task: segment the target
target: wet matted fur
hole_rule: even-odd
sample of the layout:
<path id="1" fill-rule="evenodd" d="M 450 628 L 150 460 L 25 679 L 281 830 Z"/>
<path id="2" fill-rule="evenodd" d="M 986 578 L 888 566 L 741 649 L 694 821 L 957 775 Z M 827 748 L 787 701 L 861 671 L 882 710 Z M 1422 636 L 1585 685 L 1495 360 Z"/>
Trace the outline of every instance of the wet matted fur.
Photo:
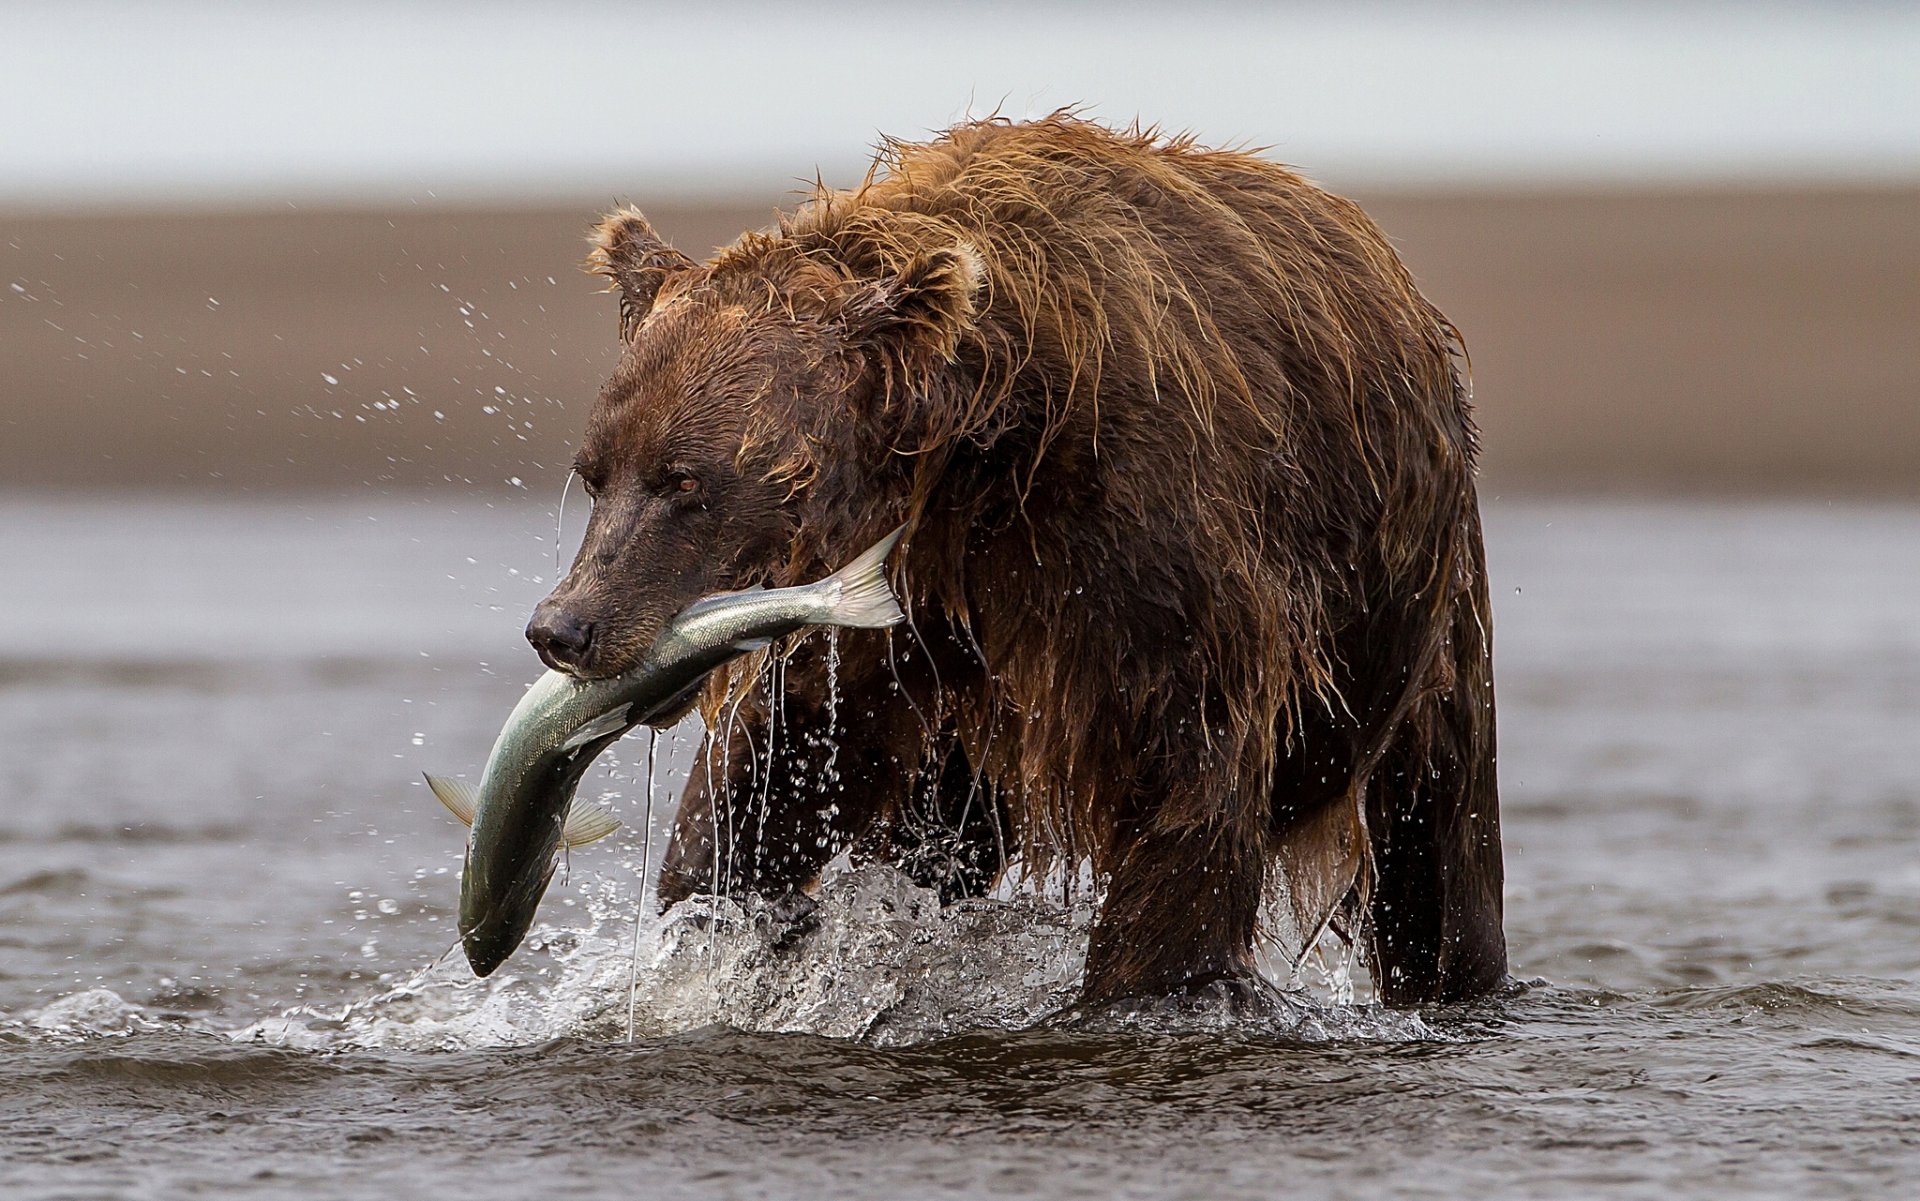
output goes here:
<path id="1" fill-rule="evenodd" d="M 1090 1002 L 1173 992 L 1247 974 L 1261 912 L 1289 926 L 1295 948 L 1331 919 L 1361 939 L 1384 999 L 1413 1004 L 1478 996 L 1505 980 L 1488 595 L 1473 478 L 1475 443 L 1453 326 L 1423 298 L 1380 230 L 1354 205 L 1259 157 L 1138 130 L 1115 131 L 1065 113 L 1033 122 L 970 122 L 924 144 L 889 143 L 859 188 L 828 191 L 700 265 L 666 246 L 636 210 L 614 212 L 595 230 L 591 266 L 620 290 L 624 359 L 593 410 L 578 464 L 598 501 L 578 562 L 541 610 L 594 629 L 592 647 L 562 667 L 599 675 L 630 665 L 670 614 L 704 589 L 817 578 L 903 521 L 909 528 L 895 574 L 912 619 L 906 632 L 814 635 L 715 684 L 704 702 L 710 733 L 684 799 L 659 890 L 667 903 L 700 891 L 803 891 L 838 851 L 899 862 L 953 898 L 982 890 L 1012 861 L 1034 875 L 1086 861 L 1104 889 L 1085 976 Z"/>

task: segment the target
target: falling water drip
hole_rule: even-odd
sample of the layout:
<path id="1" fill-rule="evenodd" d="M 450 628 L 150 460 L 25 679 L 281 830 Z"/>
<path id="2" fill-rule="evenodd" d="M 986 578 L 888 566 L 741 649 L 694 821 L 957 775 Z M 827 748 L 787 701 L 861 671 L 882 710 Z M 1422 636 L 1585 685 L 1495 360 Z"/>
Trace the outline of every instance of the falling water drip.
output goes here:
<path id="1" fill-rule="evenodd" d="M 725 810 L 725 841 L 721 842 L 720 804 L 713 777 L 712 754 L 707 755 L 707 797 L 710 810 L 709 840 L 712 848 L 711 896 L 718 899 L 725 899 L 731 895 L 732 875 L 730 862 L 723 875 L 722 856 L 730 861 L 735 843 L 734 814 L 731 791 L 731 751 L 740 707 L 746 698 L 746 689 L 736 686 L 733 702 L 720 726 L 721 766 L 721 785 L 729 788 Z M 706 949 L 709 986 L 713 980 L 718 952 L 718 922 L 708 926 Z M 757 750 L 750 736 L 748 740 L 749 767 L 758 770 Z M 710 730 L 708 737 L 710 747 L 713 735 Z"/>
<path id="2" fill-rule="evenodd" d="M 816 786 L 816 793 L 822 803 L 818 812 L 823 822 L 822 833 L 816 842 L 821 849 L 827 849 L 832 821 L 838 816 L 839 808 L 836 798 L 841 786 L 837 765 L 840 743 L 838 723 L 840 652 L 838 629 L 830 627 L 825 631 L 828 642 L 827 669 L 828 692 L 826 733 L 827 753 Z M 833 853 L 837 855 L 839 848 L 834 846 Z"/>
<path id="3" fill-rule="evenodd" d="M 763 861 L 766 823 L 770 804 L 771 783 L 775 768 L 775 760 L 783 730 L 786 658 L 783 654 L 771 654 L 766 675 L 768 686 L 768 700 L 767 765 L 761 775 L 755 832 L 753 863 L 753 877 L 758 878 Z"/>
<path id="4" fill-rule="evenodd" d="M 828 687 L 826 737 L 828 741 L 827 756 L 821 772 L 819 789 L 824 799 L 830 790 L 838 792 L 837 759 L 839 748 L 838 714 L 840 653 L 838 627 L 828 627 L 826 631 L 827 645 L 827 681 Z"/>
<path id="5" fill-rule="evenodd" d="M 570 470 L 564 483 L 556 518 L 556 531 L 554 545 L 554 568 L 557 577 L 561 568 L 561 546 L 563 535 L 565 506 L 576 471 Z"/>
<path id="6" fill-rule="evenodd" d="M 647 876 L 651 861 L 651 845 L 653 830 L 653 804 L 658 729 L 649 725 L 645 783 L 646 802 L 643 835 L 643 854 L 635 900 L 635 909 L 628 983 L 628 1006 L 626 1040 L 629 1044 L 634 1041 L 637 979 L 641 927 L 645 913 Z"/>

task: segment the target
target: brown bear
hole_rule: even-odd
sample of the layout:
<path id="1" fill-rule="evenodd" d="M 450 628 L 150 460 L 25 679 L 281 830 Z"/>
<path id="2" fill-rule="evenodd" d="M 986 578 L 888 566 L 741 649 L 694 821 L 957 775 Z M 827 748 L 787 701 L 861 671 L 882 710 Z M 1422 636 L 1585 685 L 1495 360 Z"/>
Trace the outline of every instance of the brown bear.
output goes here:
<path id="1" fill-rule="evenodd" d="M 1287 927 L 1295 955 L 1329 923 L 1360 943 L 1382 999 L 1400 1005 L 1472 999 L 1506 980 L 1488 592 L 1474 482 L 1475 445 L 1456 329 L 1421 295 L 1383 234 L 1357 207 L 1261 157 L 1060 115 L 963 124 L 924 144 L 888 143 L 858 188 L 817 191 L 800 209 L 698 264 L 663 242 L 637 210 L 613 212 L 594 231 L 589 266 L 619 291 L 623 358 L 594 405 L 575 466 L 595 505 L 573 569 L 536 611 L 527 635 L 549 666 L 590 678 L 632 666 L 670 616 L 703 593 L 816 579 L 904 523 L 894 571 L 910 622 L 897 630 L 808 635 L 717 680 L 701 702 L 709 731 L 684 794 L 657 892 L 664 906 L 700 892 L 798 898 L 837 854 L 898 864 L 951 899 L 983 893 L 1013 863 L 1031 879 L 1092 877 L 1100 889 L 1082 993 L 1089 1004 L 1251 987 L 1260 927 Z"/>

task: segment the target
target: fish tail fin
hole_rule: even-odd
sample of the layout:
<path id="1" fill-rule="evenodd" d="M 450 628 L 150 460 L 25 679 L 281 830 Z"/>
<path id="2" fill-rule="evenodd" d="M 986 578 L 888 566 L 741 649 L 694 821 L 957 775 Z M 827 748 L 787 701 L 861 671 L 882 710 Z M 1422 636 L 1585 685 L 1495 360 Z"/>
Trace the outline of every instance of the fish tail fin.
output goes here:
<path id="1" fill-rule="evenodd" d="M 601 806 L 575 797 L 570 806 L 562 828 L 562 841 L 569 849 L 582 847 L 607 837 L 620 827 L 621 822 Z"/>
<path id="2" fill-rule="evenodd" d="M 435 797 L 457 818 L 469 828 L 474 824 L 477 808 L 477 797 L 475 787 L 465 782 L 423 773 L 427 784 Z"/>
<path id="3" fill-rule="evenodd" d="M 835 585 L 825 623 L 849 627 L 876 628 L 892 626 L 904 620 L 904 616 L 885 574 L 885 561 L 906 528 L 903 524 L 828 578 L 828 582 Z"/>

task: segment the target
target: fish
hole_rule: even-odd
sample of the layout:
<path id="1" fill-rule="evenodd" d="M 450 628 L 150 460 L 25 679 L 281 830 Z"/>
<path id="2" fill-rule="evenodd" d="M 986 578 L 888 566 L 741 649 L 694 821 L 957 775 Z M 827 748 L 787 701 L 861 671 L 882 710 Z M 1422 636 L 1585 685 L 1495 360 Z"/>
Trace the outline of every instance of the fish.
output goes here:
<path id="1" fill-rule="evenodd" d="M 619 822 L 599 806 L 574 798 L 580 779 L 597 756 L 631 729 L 679 712 L 714 669 L 805 627 L 886 628 L 905 619 L 883 568 L 901 533 L 900 527 L 822 581 L 806 585 L 715 594 L 696 601 L 670 620 L 637 665 L 613 677 L 585 680 L 552 670 L 534 682 L 506 719 L 477 785 L 428 774 L 425 781 L 437 799 L 471 828 L 462 875 L 458 926 L 467 959 L 477 976 L 487 977 L 520 947 L 564 848 L 585 846 L 614 832 Z"/>

